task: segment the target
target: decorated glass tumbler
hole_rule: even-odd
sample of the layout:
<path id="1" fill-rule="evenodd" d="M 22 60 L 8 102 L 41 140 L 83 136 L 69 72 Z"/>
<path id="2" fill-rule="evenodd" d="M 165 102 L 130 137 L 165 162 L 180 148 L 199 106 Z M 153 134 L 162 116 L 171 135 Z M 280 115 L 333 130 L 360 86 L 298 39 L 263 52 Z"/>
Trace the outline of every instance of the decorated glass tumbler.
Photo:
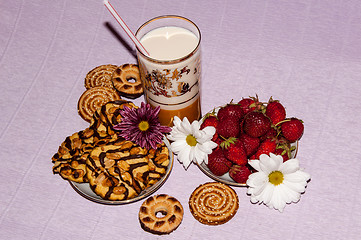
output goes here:
<path id="1" fill-rule="evenodd" d="M 153 107 L 160 106 L 159 119 L 162 125 L 172 126 L 174 116 L 178 116 L 181 120 L 186 116 L 191 123 L 194 120 L 199 120 L 201 116 L 200 89 L 201 65 L 201 52 L 200 48 L 201 36 L 199 29 L 193 22 L 183 17 L 177 16 L 161 16 L 152 19 L 143 24 L 136 32 L 136 36 L 149 54 L 146 54 L 137 48 L 138 63 L 146 101 Z"/>

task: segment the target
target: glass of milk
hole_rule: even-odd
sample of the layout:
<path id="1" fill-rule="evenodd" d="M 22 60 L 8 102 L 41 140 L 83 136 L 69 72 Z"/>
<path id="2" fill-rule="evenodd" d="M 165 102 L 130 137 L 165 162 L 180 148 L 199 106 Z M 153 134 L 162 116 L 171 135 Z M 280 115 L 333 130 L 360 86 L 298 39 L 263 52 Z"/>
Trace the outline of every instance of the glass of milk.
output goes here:
<path id="1" fill-rule="evenodd" d="M 182 121 L 185 116 L 191 122 L 194 120 L 199 120 L 201 116 L 200 89 L 201 63 L 201 52 L 200 48 L 201 34 L 197 26 L 191 21 L 183 17 L 177 16 L 161 16 L 150 20 L 143 24 L 136 32 L 136 36 L 150 55 L 145 55 L 138 48 L 137 51 L 138 62 L 145 95 L 145 100 L 153 107 L 160 106 L 159 120 L 162 125 L 172 126 L 174 116 L 178 116 Z"/>

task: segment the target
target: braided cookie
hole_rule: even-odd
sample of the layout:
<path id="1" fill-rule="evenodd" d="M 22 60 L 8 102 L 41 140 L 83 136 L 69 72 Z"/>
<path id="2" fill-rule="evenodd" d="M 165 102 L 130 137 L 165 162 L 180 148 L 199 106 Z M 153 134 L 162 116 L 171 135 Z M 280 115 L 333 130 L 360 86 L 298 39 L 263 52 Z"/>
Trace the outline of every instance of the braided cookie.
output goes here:
<path id="1" fill-rule="evenodd" d="M 142 148 L 132 142 L 119 137 L 108 140 L 104 140 L 106 144 L 94 148 L 91 152 L 86 161 L 87 167 L 87 176 L 91 189 L 98 195 L 107 200 L 122 200 L 134 198 L 139 195 L 142 191 L 156 182 L 151 176 L 154 173 L 159 175 L 158 181 L 164 175 L 169 163 L 169 156 L 168 149 L 164 143 L 159 144 L 157 151 L 153 154 Z M 162 160 L 157 162 L 156 160 L 160 155 L 167 153 L 167 158 L 162 158 Z"/>
<path id="2" fill-rule="evenodd" d="M 139 215 L 139 220 L 142 228 L 147 231 L 156 234 L 169 234 L 179 226 L 182 221 L 184 212 L 183 208 L 181 204 L 178 200 L 173 197 L 163 194 L 159 194 L 161 195 L 152 196 L 147 199 L 143 203 L 140 208 Z"/>
<path id="3" fill-rule="evenodd" d="M 140 76 L 138 65 L 130 64 L 124 64 L 116 69 L 113 73 L 112 78 L 113 85 L 116 90 L 123 96 L 130 98 L 136 98 L 142 95 L 143 93 L 143 89 Z"/>
<path id="4" fill-rule="evenodd" d="M 60 145 L 58 150 L 51 159 L 54 164 L 53 169 L 53 174 L 58 174 L 64 179 L 80 183 L 84 182 L 88 182 L 86 175 L 86 159 L 93 147 L 94 135 L 94 131 L 88 128 L 84 130 L 75 133 L 70 136 L 66 137 L 65 141 Z"/>
<path id="5" fill-rule="evenodd" d="M 89 89 L 93 87 L 101 86 L 113 88 L 111 78 L 114 71 L 117 67 L 118 66 L 109 64 L 107 65 L 103 65 L 96 67 L 90 71 L 88 73 L 85 78 L 85 84 L 84 84 L 86 89 Z"/>
<path id="6" fill-rule="evenodd" d="M 93 115 L 96 110 L 100 108 L 106 103 L 110 101 L 120 100 L 121 99 L 115 90 L 111 88 L 107 87 L 102 87 L 98 86 L 100 87 L 94 87 L 87 90 L 82 94 L 78 102 L 78 111 L 81 117 L 85 120 L 89 122 L 90 122 Z"/>
<path id="7" fill-rule="evenodd" d="M 216 225 L 223 224 L 227 222 L 235 215 L 237 211 L 239 206 L 238 201 L 238 197 L 235 191 L 227 185 L 217 182 L 212 183 L 208 183 L 201 185 L 197 188 L 194 191 L 190 197 L 189 202 L 189 207 L 191 212 L 195 219 L 204 224 L 211 225 Z"/>
<path id="8" fill-rule="evenodd" d="M 96 110 L 92 118 L 90 123 L 90 127 L 98 132 L 100 137 L 107 137 L 107 136 L 115 134 L 115 132 L 113 128 L 113 126 L 121 122 L 121 110 L 126 106 L 129 108 L 139 108 L 131 102 L 122 99 L 120 100 L 112 101 L 105 104 L 100 108 Z"/>

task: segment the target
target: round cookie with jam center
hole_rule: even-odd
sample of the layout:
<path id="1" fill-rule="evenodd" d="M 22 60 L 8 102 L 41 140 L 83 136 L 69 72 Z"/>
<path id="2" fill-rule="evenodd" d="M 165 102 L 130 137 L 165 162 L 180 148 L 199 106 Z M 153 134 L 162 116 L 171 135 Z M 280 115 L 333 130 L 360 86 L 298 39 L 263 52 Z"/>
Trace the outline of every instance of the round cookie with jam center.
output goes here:
<path id="1" fill-rule="evenodd" d="M 113 85 L 116 90 L 123 96 L 129 98 L 136 98 L 142 95 L 143 93 L 143 88 L 140 76 L 140 73 L 138 65 L 132 64 L 125 64 L 121 66 L 120 66 L 113 72 L 112 79 Z"/>
<path id="2" fill-rule="evenodd" d="M 184 211 L 182 206 L 180 202 L 175 198 L 165 194 L 159 194 L 161 195 L 152 196 L 144 201 L 140 208 L 139 215 L 139 219 L 141 226 L 144 230 L 152 233 L 161 235 L 164 234 L 168 234 L 175 230 L 181 224 L 183 217 Z"/>

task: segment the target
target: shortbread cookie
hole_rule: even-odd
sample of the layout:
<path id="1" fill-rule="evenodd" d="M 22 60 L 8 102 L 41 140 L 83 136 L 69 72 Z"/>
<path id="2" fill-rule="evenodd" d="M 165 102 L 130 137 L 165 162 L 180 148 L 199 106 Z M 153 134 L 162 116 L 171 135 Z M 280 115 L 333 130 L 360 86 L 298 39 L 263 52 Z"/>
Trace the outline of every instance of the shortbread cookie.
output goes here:
<path id="1" fill-rule="evenodd" d="M 94 87 L 87 90 L 82 94 L 78 102 L 78 111 L 81 117 L 85 120 L 89 122 L 90 122 L 93 115 L 96 110 L 100 108 L 106 103 L 112 101 L 119 100 L 121 99 L 117 93 L 113 88 L 106 87 L 102 87 L 98 86 L 100 87 Z"/>
<path id="2" fill-rule="evenodd" d="M 238 197 L 235 191 L 227 185 L 217 182 L 208 183 L 201 185 L 197 188 L 194 191 L 191 195 L 189 201 L 189 207 L 191 212 L 195 219 L 204 224 L 211 225 L 216 225 L 223 224 L 229 221 L 236 213 L 238 209 L 239 205 L 238 201 Z"/>
<path id="3" fill-rule="evenodd" d="M 156 234 L 168 234 L 175 230 L 181 223 L 183 218 L 184 211 L 182 206 L 180 202 L 175 198 L 165 194 L 159 194 L 161 195 L 152 196 L 147 199 L 143 203 L 140 208 L 139 215 L 139 220 L 142 228 L 147 231 Z M 160 216 L 157 215 L 160 214 Z"/>
<path id="4" fill-rule="evenodd" d="M 128 98 L 136 98 L 142 95 L 143 93 L 143 89 L 140 76 L 138 65 L 130 64 L 124 64 L 116 69 L 113 73 L 112 78 L 113 85 L 116 90 L 123 96 L 124 96 Z"/>
<path id="5" fill-rule="evenodd" d="M 93 191 L 104 199 L 111 200 L 123 200 L 133 198 L 137 196 L 146 188 L 152 185 L 164 175 L 169 163 L 169 157 L 168 149 L 164 144 L 160 144 L 157 150 L 154 154 L 130 141 L 127 141 L 119 137 L 110 140 L 100 147 L 95 147 L 91 152 L 86 161 L 87 167 L 87 176 L 90 185 Z M 166 160 L 159 155 L 168 153 Z M 154 179 L 153 174 L 157 175 Z"/>
<path id="6" fill-rule="evenodd" d="M 113 87 L 111 78 L 114 71 L 117 67 L 116 65 L 106 64 L 108 65 L 103 65 L 96 67 L 90 71 L 88 73 L 85 78 L 85 82 L 84 84 L 86 89 L 88 89 L 99 86 L 108 87 L 112 88 Z"/>

